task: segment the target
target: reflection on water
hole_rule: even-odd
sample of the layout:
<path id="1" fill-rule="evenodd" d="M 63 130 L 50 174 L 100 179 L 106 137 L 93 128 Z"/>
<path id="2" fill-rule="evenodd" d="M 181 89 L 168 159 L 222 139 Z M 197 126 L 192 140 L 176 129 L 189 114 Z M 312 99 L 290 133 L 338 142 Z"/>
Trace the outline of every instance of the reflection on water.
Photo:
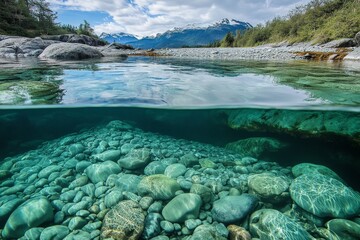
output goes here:
<path id="1" fill-rule="evenodd" d="M 348 67 L 344 68 L 334 63 L 316 64 L 305 62 L 267 62 L 245 61 L 231 62 L 188 60 L 175 60 L 164 58 L 156 58 L 133 57 L 126 59 L 96 62 L 88 61 L 75 64 L 71 62 L 58 63 L 54 65 L 46 62 L 38 62 L 37 66 L 31 65 L 26 69 L 0 69 L 0 104 L 62 104 L 69 105 L 104 104 L 141 105 L 179 107 L 240 106 L 248 107 L 255 106 L 275 107 L 340 105 L 357 106 L 360 102 L 360 71 Z M 22 80 L 28 82 L 19 86 L 12 86 L 8 83 Z M 26 92 L 28 97 L 23 97 Z M 50 83 L 46 85 L 40 83 Z"/>

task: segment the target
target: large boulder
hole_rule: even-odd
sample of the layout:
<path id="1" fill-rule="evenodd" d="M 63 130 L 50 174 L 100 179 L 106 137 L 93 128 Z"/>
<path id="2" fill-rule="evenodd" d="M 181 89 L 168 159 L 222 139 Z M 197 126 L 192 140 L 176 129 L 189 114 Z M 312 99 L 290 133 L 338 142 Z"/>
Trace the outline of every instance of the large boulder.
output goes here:
<path id="1" fill-rule="evenodd" d="M 168 221 L 173 222 L 183 222 L 188 219 L 195 219 L 198 217 L 200 208 L 202 204 L 202 201 L 200 196 L 196 194 L 190 193 L 185 193 L 177 196 L 173 199 L 163 208 L 162 213 L 163 217 Z"/>
<path id="2" fill-rule="evenodd" d="M 352 221 L 344 219 L 333 219 L 326 223 L 327 228 L 331 233 L 336 235 L 335 239 L 353 240 L 360 239 L 360 225 Z"/>
<path id="3" fill-rule="evenodd" d="M 150 196 L 156 200 L 166 200 L 170 199 L 174 197 L 176 191 L 180 190 L 180 186 L 177 182 L 177 181 L 173 179 L 161 174 L 156 174 L 158 175 L 154 175 L 148 176 L 142 179 L 138 185 L 137 188 L 139 195 L 144 196 Z"/>
<path id="4" fill-rule="evenodd" d="M 101 239 L 111 238 L 115 240 L 130 240 L 139 239 L 143 231 L 144 227 L 145 215 L 139 204 L 131 200 L 127 200 L 121 202 L 108 212 L 105 216 L 101 230 Z"/>
<path id="5" fill-rule="evenodd" d="M 21 205 L 12 213 L 7 221 L 2 233 L 2 236 L 6 239 L 10 239 L 19 238 L 23 236 L 28 229 L 39 226 L 44 223 L 52 220 L 54 216 L 53 213 L 53 209 L 50 202 L 45 198 L 37 198 L 35 199 L 31 199 L 27 201 Z"/>
<path id="6" fill-rule="evenodd" d="M 294 180 L 290 187 L 290 194 L 292 199 L 303 209 L 319 217 L 346 218 L 358 215 L 360 212 L 360 194 L 347 187 L 339 181 L 321 174 L 304 174 Z"/>
<path id="7" fill-rule="evenodd" d="M 83 44 L 73 43 L 56 43 L 49 46 L 41 53 L 39 57 L 47 59 L 46 58 L 62 60 L 79 60 L 93 58 L 98 58 L 103 56 L 101 52 L 98 50 L 92 47 Z"/>
<path id="8" fill-rule="evenodd" d="M 73 43 L 77 43 L 84 44 L 92 46 L 101 46 L 106 44 L 106 42 L 100 39 L 97 39 L 86 35 L 80 34 L 81 35 L 75 34 L 65 34 L 61 35 L 45 35 L 41 36 L 42 39 L 47 40 L 57 41 L 64 42 Z"/>
<path id="9" fill-rule="evenodd" d="M 227 196 L 218 200 L 213 203 L 213 207 L 211 212 L 214 220 L 220 222 L 227 224 L 236 223 L 242 220 L 249 214 L 254 210 L 258 203 L 258 199 L 254 196 L 249 194 L 243 194 L 239 196 Z"/>
<path id="10" fill-rule="evenodd" d="M 352 47 L 356 46 L 354 39 L 350 38 L 341 38 L 343 39 L 339 39 L 331 41 L 322 45 L 323 47 L 330 48 L 337 48 L 348 47 Z"/>

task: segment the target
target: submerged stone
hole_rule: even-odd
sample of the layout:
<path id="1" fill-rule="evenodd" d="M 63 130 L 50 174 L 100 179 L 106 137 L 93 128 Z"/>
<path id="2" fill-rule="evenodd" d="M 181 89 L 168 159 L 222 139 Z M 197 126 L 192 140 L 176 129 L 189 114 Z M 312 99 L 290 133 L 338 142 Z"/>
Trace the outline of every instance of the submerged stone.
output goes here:
<path id="1" fill-rule="evenodd" d="M 130 200 L 126 200 L 121 202 L 108 212 L 105 216 L 101 230 L 101 239 L 110 238 L 116 240 L 133 240 L 138 239 L 141 235 L 143 231 L 144 227 L 145 215 L 139 204 L 135 202 Z"/>
<path id="2" fill-rule="evenodd" d="M 211 211 L 213 219 L 216 221 L 227 224 L 240 222 L 242 220 L 249 214 L 254 210 L 258 203 L 258 198 L 253 195 L 247 194 L 243 194 L 239 196 L 227 196 L 222 198 L 218 200 L 213 203 L 213 207 Z"/>
<path id="3" fill-rule="evenodd" d="M 273 138 L 263 137 L 253 137 L 255 138 L 250 138 L 239 140 L 235 142 L 231 143 L 228 143 L 226 146 L 227 149 L 232 150 L 240 154 L 241 156 L 246 157 L 254 157 L 256 158 L 260 156 L 266 152 L 273 152 L 277 151 L 285 146 L 286 145 L 282 143 L 278 140 Z"/>
<path id="4" fill-rule="evenodd" d="M 92 156 L 95 160 L 99 160 L 104 162 L 107 161 L 115 161 L 119 160 L 121 153 L 121 151 L 119 150 L 107 150 L 107 151 L 97 154 L 96 154 Z"/>
<path id="5" fill-rule="evenodd" d="M 31 199 L 27 201 L 21 205 L 12 213 L 7 221 L 3 231 L 2 236 L 6 239 L 10 239 L 22 237 L 27 230 L 33 227 L 37 227 L 44 223 L 52 220 L 54 215 L 53 214 L 53 210 L 50 202 L 45 198 L 38 198 L 36 199 Z"/>
<path id="6" fill-rule="evenodd" d="M 335 179 L 319 174 L 304 174 L 294 180 L 290 187 L 290 193 L 293 200 L 303 209 L 319 217 L 348 218 L 356 215 L 360 213 L 360 194 L 347 187 L 342 183 Z"/>
<path id="7" fill-rule="evenodd" d="M 176 191 L 180 190 L 180 186 L 177 182 L 177 181 L 164 175 L 158 174 L 159 175 L 154 175 L 148 176 L 142 179 L 138 185 L 137 188 L 138 192 L 141 196 L 145 196 L 147 195 L 152 197 L 153 199 L 158 200 L 166 200 L 170 199 L 174 197 Z"/>
<path id="8" fill-rule="evenodd" d="M 95 184 L 99 182 L 106 181 L 109 175 L 113 174 L 117 174 L 121 172 L 121 167 L 120 169 L 119 165 L 112 161 L 104 161 L 106 162 L 91 165 L 85 169 L 85 172 L 91 181 L 91 182 Z"/>
<path id="9" fill-rule="evenodd" d="M 329 231 L 334 234 L 339 238 L 337 239 L 348 240 L 355 240 L 360 239 L 360 225 L 352 221 L 344 219 L 333 219 L 326 223 L 326 226 Z"/>
<path id="10" fill-rule="evenodd" d="M 262 201 L 266 202 L 275 203 L 280 203 L 290 197 L 288 191 L 290 183 L 290 180 L 283 176 L 277 176 L 272 173 L 268 173 L 264 172 L 266 173 L 257 174 L 249 176 L 248 180 L 249 192 L 258 196 Z"/>
<path id="11" fill-rule="evenodd" d="M 144 167 L 151 161 L 150 154 L 150 150 L 146 148 L 143 148 L 139 149 L 132 149 L 125 157 L 120 159 L 118 162 L 118 164 L 122 167 L 126 169 L 132 170 Z"/>
<path id="12" fill-rule="evenodd" d="M 55 225 L 46 228 L 42 231 L 40 236 L 40 240 L 49 240 L 47 239 L 56 240 L 61 240 L 65 238 L 69 233 L 70 232 L 68 227 L 60 225 Z"/>
<path id="13" fill-rule="evenodd" d="M 200 208 L 202 204 L 202 201 L 199 195 L 191 193 L 185 193 L 177 196 L 173 199 L 163 208 L 162 213 L 163 217 L 168 221 L 173 222 L 183 222 L 188 219 L 194 219 L 198 217 Z"/>
<path id="14" fill-rule="evenodd" d="M 270 209 L 262 209 L 253 213 L 250 218 L 250 231 L 253 237 L 257 237 L 263 240 L 277 240 L 281 239 L 292 240 L 313 240 L 314 238 L 299 224 L 295 222 L 280 212 L 276 210 Z"/>
<path id="15" fill-rule="evenodd" d="M 308 163 L 300 163 L 302 164 L 298 164 L 292 167 L 292 172 L 295 177 L 302 176 L 300 175 L 307 174 L 321 174 L 338 180 L 342 182 L 344 181 L 333 171 L 327 167 L 326 166 Z"/>
<path id="16" fill-rule="evenodd" d="M 160 223 L 163 219 L 163 217 L 158 213 L 150 213 L 146 216 L 145 220 L 144 233 L 143 231 L 142 237 L 145 239 L 150 239 L 157 236 L 161 231 Z"/>

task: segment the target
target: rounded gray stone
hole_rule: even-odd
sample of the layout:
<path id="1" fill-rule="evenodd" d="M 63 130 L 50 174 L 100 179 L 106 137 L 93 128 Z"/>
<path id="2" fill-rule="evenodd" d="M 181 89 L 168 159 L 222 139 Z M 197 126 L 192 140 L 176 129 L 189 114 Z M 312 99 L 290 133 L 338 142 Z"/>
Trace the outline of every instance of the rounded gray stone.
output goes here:
<path id="1" fill-rule="evenodd" d="M 45 49 L 39 56 L 39 58 L 47 58 L 63 60 L 78 60 L 92 58 L 98 58 L 103 56 L 101 52 L 98 50 L 92 47 L 83 44 L 71 43 L 55 43 L 45 48 Z"/>

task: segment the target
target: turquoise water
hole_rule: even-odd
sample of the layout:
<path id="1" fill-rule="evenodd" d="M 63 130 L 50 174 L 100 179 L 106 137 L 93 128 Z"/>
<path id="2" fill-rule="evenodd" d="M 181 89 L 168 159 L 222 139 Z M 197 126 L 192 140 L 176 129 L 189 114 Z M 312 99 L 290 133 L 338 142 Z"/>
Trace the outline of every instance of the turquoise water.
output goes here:
<path id="1" fill-rule="evenodd" d="M 36 239 L 41 233 L 45 240 L 46 234 L 63 234 L 69 238 L 98 239 L 112 236 L 111 226 L 116 226 L 127 234 L 117 239 L 127 239 L 131 235 L 142 240 L 160 235 L 175 239 L 191 236 L 206 240 L 210 235 L 229 239 L 234 230 L 225 230 L 231 224 L 244 227 L 253 238 L 284 239 L 311 239 L 309 234 L 315 238 L 344 239 L 343 222 L 328 220 L 341 218 L 356 229 L 360 212 L 359 184 L 357 180 L 360 173 L 360 69 L 357 63 L 224 61 L 181 60 L 165 58 L 131 57 L 126 59 L 105 58 L 99 61 L 63 62 L 45 62 L 34 60 L 7 61 L 0 68 L 0 226 L 3 238 L 20 238 L 26 233 L 27 239 Z M 119 222 L 113 225 L 115 211 L 129 219 L 140 219 L 129 231 Z M 238 210 L 237 201 L 246 207 L 232 216 L 226 205 Z M 28 214 L 27 208 L 43 209 L 43 214 Z M 26 221 L 32 227 L 23 227 L 18 224 Z M 269 216 L 273 221 L 262 220 L 262 216 Z M 273 228 L 281 228 L 280 232 L 269 232 Z M 327 203 L 332 196 L 341 196 Z M 297 233 L 292 232 L 291 228 L 300 229 Z M 233 202 L 229 196 L 237 196 Z M 191 214 L 183 213 L 188 208 Z"/>

